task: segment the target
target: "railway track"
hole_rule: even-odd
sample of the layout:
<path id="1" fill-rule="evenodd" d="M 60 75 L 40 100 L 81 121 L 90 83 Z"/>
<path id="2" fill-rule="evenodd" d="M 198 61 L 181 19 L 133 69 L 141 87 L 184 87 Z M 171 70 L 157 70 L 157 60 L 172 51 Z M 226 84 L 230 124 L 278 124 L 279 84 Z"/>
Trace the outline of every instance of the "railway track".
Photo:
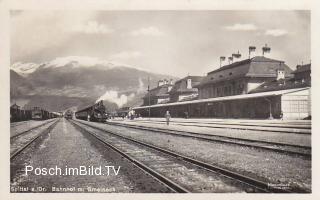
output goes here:
<path id="1" fill-rule="evenodd" d="M 36 126 L 24 131 L 18 133 L 14 135 L 10 136 L 10 140 L 14 138 L 18 137 L 22 135 L 30 132 L 43 126 L 53 121 L 54 120 L 50 120 L 42 124 Z M 13 127 L 15 127 L 14 125 Z"/>
<path id="2" fill-rule="evenodd" d="M 12 128 L 18 126 L 19 126 L 28 122 L 29 121 L 22 121 L 20 122 L 16 122 L 10 123 L 10 127 Z"/>
<path id="3" fill-rule="evenodd" d="M 171 121 L 175 123 L 195 124 L 213 124 L 226 125 L 230 125 L 251 126 L 255 126 L 266 127 L 283 128 L 302 129 L 310 129 L 311 127 L 311 122 L 310 124 L 308 123 L 295 122 L 293 125 L 293 123 L 281 122 L 253 122 L 255 123 L 248 121 L 230 122 L 226 121 L 198 121 L 200 120 L 195 121 L 185 120 L 178 120 Z M 164 120 L 155 120 L 141 119 L 138 121 L 151 122 L 167 122 Z"/>
<path id="4" fill-rule="evenodd" d="M 33 143 L 39 138 L 43 135 L 49 133 L 55 126 L 58 122 L 60 120 L 55 120 L 57 121 L 51 121 L 49 122 L 33 128 L 27 131 L 24 131 L 23 134 L 16 135 L 10 138 L 10 160 L 12 160 L 25 150 L 25 149 Z M 49 124 L 50 122 L 53 124 L 51 124 L 43 130 L 42 130 L 38 133 L 31 133 L 31 130 L 35 130 L 45 126 Z M 32 134 L 30 135 L 26 134 L 28 133 Z"/>
<path id="5" fill-rule="evenodd" d="M 226 136 L 208 134 L 183 131 L 176 130 L 172 130 L 157 128 L 153 128 L 137 125 L 131 125 L 113 122 L 105 122 L 109 125 L 121 126 L 123 127 L 136 129 L 140 130 L 157 132 L 166 134 L 192 138 L 195 139 L 203 140 L 211 142 L 217 142 L 230 144 L 244 146 L 259 149 L 265 150 L 293 155 L 303 156 L 311 160 L 311 147 L 298 145 L 279 143 L 275 142 L 261 141 L 249 139 L 238 138 Z"/>
<path id="6" fill-rule="evenodd" d="M 183 122 L 173 121 L 169 123 L 182 126 L 200 127 L 209 128 L 224 128 L 240 130 L 250 130 L 254 131 L 273 132 L 289 133 L 300 134 L 311 134 L 311 129 L 305 128 L 306 127 L 296 126 L 286 127 L 269 124 L 260 124 L 256 125 L 252 124 L 228 123 L 219 123 L 211 122 L 207 123 L 187 122 Z M 167 122 L 163 121 L 141 121 L 141 120 L 138 122 L 144 123 L 148 123 L 148 124 L 152 123 L 157 124 L 163 124 Z"/>
<path id="7" fill-rule="evenodd" d="M 268 183 L 259 180 L 213 165 L 179 154 L 175 152 L 152 145 L 132 138 L 117 134 L 117 133 L 87 124 L 82 122 L 72 120 L 72 124 L 95 137 L 100 141 L 115 150 L 119 153 L 162 182 L 176 192 L 218 192 L 216 191 L 207 191 L 211 187 L 210 183 L 220 181 L 220 184 L 227 182 L 229 187 L 232 186 L 237 188 L 241 188 L 241 191 L 250 192 L 271 192 L 282 193 L 297 192 L 281 188 L 270 187 Z M 177 169 L 187 169 L 188 173 L 177 172 Z M 162 163 L 164 163 L 168 166 L 166 171 Z M 197 182 L 200 176 L 202 182 Z M 298 191 L 302 193 L 306 191 Z"/>

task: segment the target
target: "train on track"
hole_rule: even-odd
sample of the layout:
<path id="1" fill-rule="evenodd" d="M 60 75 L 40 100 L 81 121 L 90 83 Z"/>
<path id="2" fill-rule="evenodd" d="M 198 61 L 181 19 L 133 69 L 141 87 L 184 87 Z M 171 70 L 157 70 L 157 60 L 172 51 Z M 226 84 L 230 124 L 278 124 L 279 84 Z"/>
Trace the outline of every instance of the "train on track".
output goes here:
<path id="1" fill-rule="evenodd" d="M 73 111 L 69 110 L 68 110 L 64 113 L 64 117 L 67 119 L 72 119 L 73 117 Z"/>
<path id="2" fill-rule="evenodd" d="M 21 107 L 16 104 L 13 104 L 10 108 L 10 122 L 15 122 L 31 120 L 43 120 L 60 117 L 60 114 L 55 112 L 50 112 L 40 107 L 34 107 L 30 109 L 21 109 Z"/>
<path id="3" fill-rule="evenodd" d="M 89 121 L 102 122 L 106 121 L 108 118 L 108 114 L 106 113 L 106 109 L 104 105 L 102 100 L 97 103 L 93 105 L 80 110 L 76 112 L 75 113 L 75 117 L 78 119 Z"/>

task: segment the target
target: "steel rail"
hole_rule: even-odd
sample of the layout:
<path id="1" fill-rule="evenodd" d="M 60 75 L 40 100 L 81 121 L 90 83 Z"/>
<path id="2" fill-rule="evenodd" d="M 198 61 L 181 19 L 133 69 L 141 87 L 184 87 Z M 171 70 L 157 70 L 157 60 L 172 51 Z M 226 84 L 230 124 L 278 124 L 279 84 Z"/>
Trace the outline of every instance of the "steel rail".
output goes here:
<path id="1" fill-rule="evenodd" d="M 176 121 L 172 121 L 172 123 L 178 123 L 193 124 L 191 123 L 198 124 L 211 124 L 222 125 L 247 126 L 252 126 L 265 127 L 276 128 L 301 129 L 311 129 L 311 125 L 310 128 L 306 127 L 302 124 L 296 125 L 281 123 L 283 124 L 278 123 L 274 123 L 270 124 L 258 122 L 256 124 L 252 124 L 252 122 L 240 122 L 236 123 L 224 122 L 217 122 L 211 121 L 200 123 L 202 122 L 196 121 L 184 121 L 174 120 Z M 163 120 L 152 120 L 152 122 L 166 122 Z M 146 122 L 150 122 L 150 120 L 140 120 L 138 121 Z M 284 124 L 283 125 L 283 126 L 280 125 Z"/>
<path id="2" fill-rule="evenodd" d="M 46 133 L 49 133 L 54 127 L 58 122 L 59 120 L 56 121 L 52 123 L 49 127 L 42 131 L 37 136 L 33 138 L 27 143 L 17 150 L 10 155 L 10 160 L 12 160 L 23 151 L 34 142 L 41 136 Z"/>
<path id="3" fill-rule="evenodd" d="M 254 131 L 273 132 L 285 133 L 296 134 L 300 134 L 309 135 L 312 133 L 306 132 L 299 132 L 283 130 L 279 129 L 280 130 L 261 129 L 257 129 L 251 128 L 255 126 L 253 125 L 249 125 L 252 127 L 244 127 L 248 125 L 232 125 L 234 126 L 241 126 L 239 127 L 222 127 L 225 125 L 229 125 L 227 124 L 217 124 L 216 122 L 216 125 L 222 125 L 220 126 L 201 125 L 196 125 L 186 124 L 192 122 L 170 122 L 181 126 L 192 126 L 208 128 L 219 128 L 223 129 L 225 128 L 239 130 L 247 130 Z M 259 128 L 276 128 L 278 127 L 264 126 L 256 126 Z M 158 122 L 151 122 L 154 123 L 162 124 L 165 122 L 160 121 Z M 146 123 L 149 121 L 145 121 L 141 123 Z M 280 128 L 284 129 L 287 127 L 282 127 Z M 213 124 L 212 122 L 211 124 Z M 231 125 L 233 124 L 229 124 Z M 308 128 L 307 130 L 309 130 Z M 149 122 L 150 124 L 150 121 Z"/>
<path id="4" fill-rule="evenodd" d="M 195 165 L 199 166 L 199 167 L 215 173 L 219 173 L 235 180 L 246 184 L 265 192 L 284 193 L 290 193 L 294 192 L 286 189 L 271 187 L 270 187 L 268 183 L 261 181 L 251 177 L 246 176 L 236 172 L 234 172 L 230 170 L 222 168 L 218 166 L 206 163 L 177 153 L 154 145 L 150 144 L 131 138 L 121 135 L 118 134 L 108 130 L 90 125 L 79 121 L 76 121 L 79 123 L 97 130 L 111 134 L 124 139 L 141 145 L 158 151 L 177 158 L 177 159 L 186 161 Z M 305 193 L 306 191 L 302 190 L 300 191 L 299 189 L 299 192 Z"/>
<path id="5" fill-rule="evenodd" d="M 36 129 L 41 127 L 55 120 L 50 120 L 52 121 L 48 121 L 44 123 L 37 126 L 31 128 L 22 132 L 15 134 L 17 135 L 10 136 L 10 139 L 13 139 L 19 136 L 29 132 Z"/>
<path id="6" fill-rule="evenodd" d="M 257 145 L 253 144 L 248 144 L 242 142 L 256 143 L 259 143 L 269 145 L 273 145 L 280 146 L 283 148 L 288 147 L 299 148 L 307 151 L 311 151 L 311 147 L 297 145 L 280 143 L 275 142 L 261 141 L 248 139 L 238 138 L 226 136 L 206 134 L 202 133 L 198 133 L 186 131 L 172 130 L 157 128 L 152 128 L 136 125 L 132 125 L 110 122 L 105 123 L 107 124 L 117 126 L 119 126 L 141 130 L 158 132 L 171 135 L 175 135 L 183 137 L 187 137 L 195 139 L 199 139 L 211 142 L 217 142 L 237 145 L 242 146 L 250 147 L 276 152 L 289 154 L 303 156 L 309 158 L 311 158 L 311 154 L 303 152 L 296 151 L 292 151 L 279 148 L 264 146 Z M 236 140 L 241 141 L 243 142 L 231 141 L 229 140 Z M 220 139 L 214 139 L 216 138 L 222 138 Z"/>
<path id="7" fill-rule="evenodd" d="M 171 190 L 178 193 L 190 193 L 190 191 L 162 175 L 136 159 L 120 150 L 120 149 L 111 144 L 107 142 L 103 139 L 97 135 L 91 132 L 80 126 L 72 121 L 71 123 L 82 130 L 94 137 L 102 143 L 112 149 L 119 154 L 124 157 L 144 171 L 149 174 L 167 187 Z"/>

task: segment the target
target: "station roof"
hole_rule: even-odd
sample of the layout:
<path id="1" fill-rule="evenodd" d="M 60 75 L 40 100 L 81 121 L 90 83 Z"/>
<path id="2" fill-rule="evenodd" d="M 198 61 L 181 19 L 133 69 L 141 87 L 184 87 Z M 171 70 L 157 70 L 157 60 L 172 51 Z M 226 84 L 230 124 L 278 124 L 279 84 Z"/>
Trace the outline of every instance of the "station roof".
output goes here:
<path id="1" fill-rule="evenodd" d="M 265 56 L 257 56 L 250 59 L 247 59 L 240 61 L 227 65 L 215 70 L 208 73 L 206 77 L 204 77 L 200 84 L 196 87 L 200 87 L 203 85 L 214 83 L 222 81 L 226 81 L 242 77 L 277 77 L 276 69 L 284 69 L 286 77 L 292 77 L 292 70 L 282 61 L 264 57 Z"/>
<path id="2" fill-rule="evenodd" d="M 305 80 L 303 83 L 301 80 L 296 80 L 293 78 L 287 78 L 285 79 L 275 80 L 268 82 L 264 83 L 255 89 L 254 89 L 249 93 L 254 93 L 270 91 L 282 90 L 289 89 L 298 88 L 309 87 L 311 86 L 311 82 L 309 80 Z"/>
<path id="3" fill-rule="evenodd" d="M 283 90 L 276 91 L 272 91 L 248 94 L 237 95 L 221 97 L 194 100 L 190 101 L 178 102 L 163 104 L 159 104 L 148 106 L 135 107 L 132 109 L 137 109 L 152 108 L 168 106 L 175 106 L 189 104 L 204 103 L 224 101 L 236 100 L 245 99 L 249 99 L 263 97 L 277 96 L 287 94 L 305 90 L 309 89 L 311 87 L 307 87 L 303 88 L 298 88 Z"/>

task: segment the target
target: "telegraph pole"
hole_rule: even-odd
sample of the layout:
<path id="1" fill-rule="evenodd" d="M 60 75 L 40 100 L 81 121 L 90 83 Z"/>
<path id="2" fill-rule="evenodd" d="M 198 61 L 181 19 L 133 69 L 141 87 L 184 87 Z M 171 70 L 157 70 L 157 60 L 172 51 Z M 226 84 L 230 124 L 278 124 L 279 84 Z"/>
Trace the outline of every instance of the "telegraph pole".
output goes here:
<path id="1" fill-rule="evenodd" d="M 149 121 L 150 119 L 150 75 L 148 78 L 148 102 L 149 106 L 148 111 Z"/>

